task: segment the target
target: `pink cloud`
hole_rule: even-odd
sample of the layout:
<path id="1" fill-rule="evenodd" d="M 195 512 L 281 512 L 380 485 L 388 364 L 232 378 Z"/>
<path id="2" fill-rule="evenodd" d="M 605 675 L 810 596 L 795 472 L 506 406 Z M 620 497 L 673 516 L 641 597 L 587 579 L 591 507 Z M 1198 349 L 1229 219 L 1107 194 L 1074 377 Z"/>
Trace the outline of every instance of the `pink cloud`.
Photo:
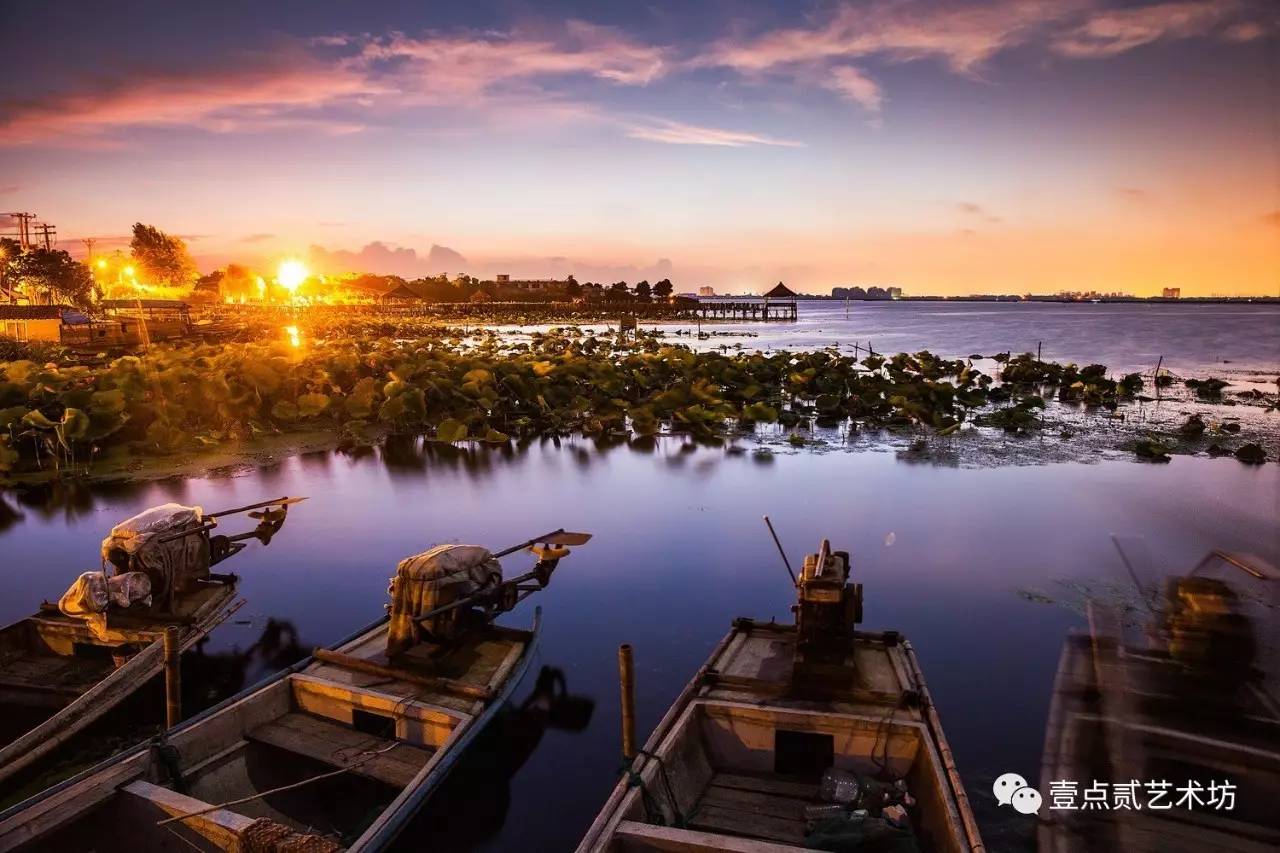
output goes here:
<path id="1" fill-rule="evenodd" d="M 1167 39 L 1183 39 L 1214 34 L 1221 24 L 1244 10 L 1243 3 L 1226 0 L 1222 2 L 1172 2 L 1143 7 L 1102 11 L 1090 15 L 1085 22 L 1055 38 L 1051 48 L 1062 55 L 1074 58 L 1099 58 L 1117 55 L 1156 41 Z M 1258 22 L 1246 21 L 1237 23 L 1221 35 L 1233 41 L 1245 41 L 1260 37 L 1266 32 Z"/>
<path id="2" fill-rule="evenodd" d="M 988 61 L 1006 49 L 1047 40 L 1051 50 L 1063 56 L 1083 59 L 1113 56 L 1160 39 L 1212 37 L 1230 41 L 1247 41 L 1265 36 L 1271 29 L 1256 18 L 1259 6 L 1249 0 L 1209 0 L 1205 2 L 1173 2 L 1108 11 L 1100 8 L 1101 0 L 997 0 L 985 3 L 927 2 L 923 0 L 871 0 L 861 3 L 845 2 L 803 26 L 777 29 L 751 37 L 733 37 L 716 42 L 687 65 L 694 68 L 716 67 L 732 69 L 749 79 L 772 75 L 823 86 L 875 113 L 884 99 L 877 84 L 851 63 L 873 58 L 892 63 L 934 58 L 959 75 L 977 75 Z"/>
<path id="3" fill-rule="evenodd" d="M 994 3 L 965 5 L 878 1 L 867 4 L 842 4 L 829 16 L 809 26 L 776 30 L 748 40 L 724 40 L 713 46 L 704 58 L 695 61 L 697 65 L 727 67 L 750 73 L 826 62 L 879 56 L 898 61 L 928 58 L 942 59 L 954 72 L 970 73 L 1001 50 L 1023 42 L 1049 24 L 1088 8 L 1088 0 L 1004 0 Z"/>
<path id="4" fill-rule="evenodd" d="M 665 73 L 664 50 L 633 41 L 615 29 L 571 20 L 551 38 L 519 33 L 408 36 L 397 32 L 384 37 L 325 37 L 269 55 L 237 56 L 228 66 L 178 74 L 134 73 L 108 86 L 14 106 L 0 122 L 0 144 L 21 144 L 52 139 L 71 144 L 112 145 L 111 132 L 125 127 L 188 126 L 215 132 L 265 131 L 300 126 L 334 135 L 363 131 L 364 122 L 324 114 L 327 108 L 346 107 L 345 114 L 376 115 L 379 107 L 392 110 L 439 104 L 488 105 L 506 100 L 513 108 L 555 118 L 580 118 L 591 109 L 568 102 L 539 87 L 543 79 L 579 75 L 616 85 L 641 86 Z"/>
<path id="5" fill-rule="evenodd" d="M 857 103 L 870 112 L 879 112 L 884 98 L 883 93 L 878 84 L 859 70 L 851 66 L 838 66 L 831 69 L 824 84 L 828 88 L 839 93 L 847 99 Z"/>
<path id="6" fill-rule="evenodd" d="M 137 74 L 102 88 L 75 92 L 16 107 L 0 123 L 0 144 L 20 144 L 51 139 L 62 141 L 90 140 L 119 128 L 174 125 L 193 126 L 216 132 L 263 129 L 300 124 L 337 132 L 353 132 L 359 126 L 350 122 L 333 122 L 305 113 L 317 107 L 377 95 L 385 90 L 344 64 L 323 63 L 302 54 L 276 58 L 239 58 L 233 67 L 182 74 Z"/>
<path id="7" fill-rule="evenodd" d="M 647 123 L 631 125 L 627 130 L 627 135 L 633 138 L 670 144 L 739 147 L 757 145 L 791 147 L 803 147 L 802 142 L 746 132 L 699 126 L 662 119 L 655 119 Z"/>
<path id="8" fill-rule="evenodd" d="M 567 75 L 583 75 L 622 85 L 645 85 L 665 72 L 664 49 L 636 42 L 616 29 L 571 19 L 557 35 L 545 37 L 531 33 L 438 35 L 432 34 L 414 38 L 398 32 L 384 38 L 371 38 L 363 42 L 361 56 L 367 61 L 396 61 L 404 64 L 396 74 L 412 85 L 416 83 L 422 93 L 453 98 L 463 94 L 480 94 L 503 82 Z"/>

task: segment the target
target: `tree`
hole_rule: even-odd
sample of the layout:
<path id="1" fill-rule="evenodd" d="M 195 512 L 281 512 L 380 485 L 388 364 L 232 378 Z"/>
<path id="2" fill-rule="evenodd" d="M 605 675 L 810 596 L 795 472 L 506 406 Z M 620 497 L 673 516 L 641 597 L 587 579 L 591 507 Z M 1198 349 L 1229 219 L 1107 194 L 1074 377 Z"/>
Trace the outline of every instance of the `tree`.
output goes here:
<path id="1" fill-rule="evenodd" d="M 13 266 L 22 250 L 19 242 L 9 238 L 0 238 L 0 299 L 7 301 L 11 298 L 10 289 L 16 285 Z"/>
<path id="2" fill-rule="evenodd" d="M 582 295 L 582 286 L 571 274 L 567 279 L 565 293 L 568 298 L 575 299 Z"/>
<path id="3" fill-rule="evenodd" d="M 652 291 L 654 296 L 660 299 L 666 299 L 671 296 L 673 289 L 673 285 L 669 279 L 665 278 L 654 284 Z"/>
<path id="4" fill-rule="evenodd" d="M 643 280 L 636 284 L 634 291 L 637 298 L 642 301 L 649 301 L 651 294 L 651 286 L 647 280 Z"/>
<path id="5" fill-rule="evenodd" d="M 152 226 L 136 223 L 133 229 L 133 235 L 130 245 L 134 262 L 142 279 L 149 284 L 160 284 L 174 286 L 190 286 L 198 276 L 198 270 L 187 249 L 185 242 L 177 237 L 171 236 Z"/>
<path id="6" fill-rule="evenodd" d="M 87 306 L 94 282 L 89 267 L 75 260 L 67 251 L 38 248 L 21 254 L 9 264 L 8 274 L 12 276 L 19 285 L 38 295 L 42 292 L 49 303 L 56 299 Z"/>

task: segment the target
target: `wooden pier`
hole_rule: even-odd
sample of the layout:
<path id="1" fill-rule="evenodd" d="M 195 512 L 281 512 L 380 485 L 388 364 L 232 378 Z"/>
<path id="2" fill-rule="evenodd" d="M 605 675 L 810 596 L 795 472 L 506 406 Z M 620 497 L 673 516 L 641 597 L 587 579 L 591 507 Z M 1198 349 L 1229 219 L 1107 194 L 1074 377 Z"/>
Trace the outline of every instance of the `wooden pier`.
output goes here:
<path id="1" fill-rule="evenodd" d="M 792 322 L 797 321 L 797 303 L 793 301 L 773 301 L 769 300 L 751 301 L 708 300 L 703 299 L 696 310 L 702 320 L 741 321 L 769 321 Z"/>

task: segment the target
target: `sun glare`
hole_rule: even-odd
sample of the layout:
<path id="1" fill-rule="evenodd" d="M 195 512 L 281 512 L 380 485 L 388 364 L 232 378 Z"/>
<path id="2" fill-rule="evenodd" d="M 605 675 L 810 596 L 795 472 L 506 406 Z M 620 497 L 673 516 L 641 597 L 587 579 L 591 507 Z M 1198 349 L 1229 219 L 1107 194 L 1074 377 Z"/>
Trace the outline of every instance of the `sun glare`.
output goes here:
<path id="1" fill-rule="evenodd" d="M 295 292 L 298 288 L 309 276 L 309 272 L 306 267 L 301 261 L 291 259 L 280 262 L 277 272 L 277 282 L 291 293 Z"/>

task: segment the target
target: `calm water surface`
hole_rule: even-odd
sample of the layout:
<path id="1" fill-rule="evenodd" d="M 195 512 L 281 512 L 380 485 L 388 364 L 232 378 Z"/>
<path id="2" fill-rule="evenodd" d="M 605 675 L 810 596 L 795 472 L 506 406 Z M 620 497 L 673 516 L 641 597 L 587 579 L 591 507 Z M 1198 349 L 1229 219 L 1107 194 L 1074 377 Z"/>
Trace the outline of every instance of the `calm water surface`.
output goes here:
<path id="1" fill-rule="evenodd" d="M 744 350 L 786 348 L 795 350 L 871 344 L 876 352 L 889 353 L 926 349 L 951 358 L 1002 352 L 1034 352 L 1040 344 L 1044 359 L 1064 362 L 1103 363 L 1116 372 L 1151 371 L 1163 355 L 1164 366 L 1181 375 L 1268 373 L 1273 381 L 1280 366 L 1280 304 L 1167 304 L 864 302 L 814 302 L 801 301 L 798 323 L 703 324 L 703 331 L 751 333 L 751 337 L 715 337 L 701 342 L 684 340 L 700 347 L 742 344 Z M 658 324 L 656 328 L 689 330 L 694 327 L 681 324 Z"/>
<path id="2" fill-rule="evenodd" d="M 310 454 L 242 475 L 147 484 L 6 495 L 0 509 L 0 621 L 26 616 L 41 598 L 56 599 L 78 572 L 98 567 L 98 544 L 114 522 L 170 499 L 214 509 L 284 494 L 309 495 L 270 548 L 253 547 L 234 560 L 248 605 L 215 634 L 205 650 L 211 656 L 250 648 L 271 619 L 290 622 L 305 647 L 333 642 L 381 614 L 388 579 L 400 558 L 448 540 L 500 548 L 555 527 L 589 530 L 597 537 L 562 564 L 551 587 L 534 598 L 545 610 L 540 664 L 561 669 L 576 703 L 553 723 L 513 715 L 480 745 L 411 833 L 407 847 L 447 850 L 565 850 L 573 847 L 616 781 L 619 763 L 616 646 L 629 641 L 636 649 L 639 729 L 650 730 L 735 616 L 788 619 L 793 592 L 760 519 L 771 515 L 794 564 L 824 536 L 853 554 L 854 576 L 865 584 L 867 627 L 900 629 L 913 640 L 992 850 L 1025 848 L 1032 826 L 994 808 L 989 783 L 1005 771 L 1036 779 L 1053 676 L 1065 634 L 1083 623 L 1077 607 L 1087 592 L 1125 601 L 1135 595 L 1110 537 L 1113 533 L 1142 540 L 1151 565 L 1147 580 L 1187 571 L 1212 547 L 1248 552 L 1280 565 L 1280 466 L 1245 467 L 1234 460 L 1179 457 L 1164 467 L 1122 461 L 956 469 L 904 461 L 891 452 L 788 453 L 765 459 L 665 438 L 652 450 L 571 440 L 497 449 L 453 450 L 401 439 L 362 455 Z M 1043 348 L 1047 358 L 1106 363 L 1119 370 L 1150 369 L 1161 354 L 1175 371 L 1261 378 L 1280 367 L 1280 309 L 1229 306 L 957 305 L 897 304 L 842 304 L 803 305 L 797 325 L 741 328 L 762 334 L 743 346 L 801 348 L 870 340 L 878 352 L 929 347 L 948 356 Z M 250 660 L 224 687 L 258 678 L 269 665 Z M 506 618 L 514 624 L 531 618 L 531 602 Z M 1275 642 L 1275 623 L 1262 627 L 1265 642 Z M 525 568 L 520 558 L 507 558 L 508 573 Z"/>
<path id="3" fill-rule="evenodd" d="M 1129 586 L 1108 534 L 1144 537 L 1155 567 L 1183 572 L 1214 546 L 1247 551 L 1280 563 L 1277 520 L 1280 466 L 1245 467 L 1232 460 L 1180 459 L 1164 467 L 1118 462 L 964 470 L 907 464 L 889 453 L 793 454 L 765 461 L 667 440 L 651 453 L 568 441 L 517 449 L 442 453 L 409 441 L 359 458 L 326 453 L 297 458 L 242 476 L 161 483 L 97 493 L 8 496 L 9 523 L 0 536 L 4 583 L 0 620 L 19 619 L 42 598 L 56 599 L 77 572 L 96 567 L 98 542 L 114 522 L 152 504 L 173 500 L 214 508 L 285 493 L 310 495 L 269 549 L 255 546 L 235 560 L 248 606 L 209 643 L 209 653 L 251 646 L 270 618 L 290 621 L 306 645 L 332 642 L 378 615 L 397 560 L 442 541 L 476 542 L 498 548 L 561 525 L 594 532 L 597 538 L 562 564 L 551 587 L 536 597 L 546 613 L 541 663 L 564 670 L 569 691 L 596 703 L 588 724 L 568 729 L 514 727 L 472 758 L 464 775 L 414 830 L 438 849 L 571 849 L 617 778 L 616 645 L 628 641 L 636 647 L 639 727 L 651 728 L 736 615 L 787 618 L 793 593 L 759 518 L 771 514 L 794 563 L 824 536 L 853 553 L 855 577 L 865 583 L 867 626 L 902 630 L 914 641 L 962 770 L 993 842 L 1015 843 L 1024 831 L 987 804 L 993 776 L 1012 770 L 1036 777 L 1054 669 L 1065 633 L 1082 622 L 1070 606 L 1081 587 L 1125 596 Z M 1044 593 L 1059 603 L 1034 603 L 1018 591 Z M 507 620 L 529 619 L 527 605 Z M 508 557 L 508 572 L 523 565 Z"/>

